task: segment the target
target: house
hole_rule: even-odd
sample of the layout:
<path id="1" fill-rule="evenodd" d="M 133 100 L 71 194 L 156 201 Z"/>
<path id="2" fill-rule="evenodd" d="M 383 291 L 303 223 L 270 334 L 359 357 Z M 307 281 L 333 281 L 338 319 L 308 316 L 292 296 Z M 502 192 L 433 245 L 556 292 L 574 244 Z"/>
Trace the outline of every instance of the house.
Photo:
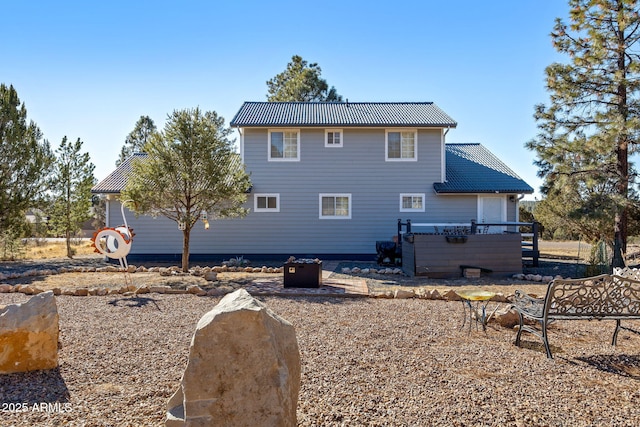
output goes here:
<path id="1" fill-rule="evenodd" d="M 534 190 L 481 144 L 445 144 L 446 135 L 457 123 L 432 102 L 245 102 L 230 123 L 240 134 L 240 155 L 251 177 L 253 186 L 246 205 L 251 211 L 245 218 L 213 220 L 209 230 L 196 226 L 191 235 L 190 250 L 193 261 L 241 256 L 251 259 L 275 258 L 285 260 L 289 255 L 330 259 L 373 259 L 376 253 L 376 242 L 393 240 L 399 218 L 411 219 L 414 223 L 489 222 L 517 221 L 518 217 L 518 197 Z M 175 223 L 164 218 L 137 217 L 132 214 L 126 217 L 136 234 L 129 258 L 179 258 L 182 250 L 182 235 Z M 118 195 L 124 187 L 131 165 L 132 157 L 93 188 L 93 192 L 107 195 L 107 226 L 122 225 Z"/>

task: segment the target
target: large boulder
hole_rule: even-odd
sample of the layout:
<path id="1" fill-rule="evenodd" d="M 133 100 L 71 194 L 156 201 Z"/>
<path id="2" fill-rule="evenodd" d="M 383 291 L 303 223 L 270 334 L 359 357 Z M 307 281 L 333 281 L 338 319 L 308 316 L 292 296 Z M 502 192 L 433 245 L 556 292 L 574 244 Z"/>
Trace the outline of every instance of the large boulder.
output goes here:
<path id="1" fill-rule="evenodd" d="M 58 354 L 59 320 L 54 294 L 51 290 L 35 296 L 25 303 L 8 305 L 0 308 L 0 373 L 10 373 L 51 369 L 58 367 Z"/>
<path id="2" fill-rule="evenodd" d="M 294 328 L 290 323 L 278 316 L 244 290 L 240 289 L 227 295 L 210 311 L 203 316 L 198 323 L 191 342 L 188 362 L 178 390 L 169 400 L 166 427 L 243 426 L 297 426 L 296 412 L 301 376 L 300 355 Z"/>

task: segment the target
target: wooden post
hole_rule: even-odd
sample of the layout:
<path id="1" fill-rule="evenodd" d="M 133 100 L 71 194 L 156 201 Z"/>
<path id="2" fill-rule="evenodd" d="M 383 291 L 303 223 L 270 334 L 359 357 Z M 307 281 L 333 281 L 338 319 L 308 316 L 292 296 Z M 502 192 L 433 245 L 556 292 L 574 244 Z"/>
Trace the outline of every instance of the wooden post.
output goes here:
<path id="1" fill-rule="evenodd" d="M 533 237 L 532 241 L 533 245 L 532 244 L 533 256 L 533 266 L 538 268 L 539 252 L 538 245 L 538 241 L 539 223 L 535 220 L 532 225 L 532 231 Z"/>

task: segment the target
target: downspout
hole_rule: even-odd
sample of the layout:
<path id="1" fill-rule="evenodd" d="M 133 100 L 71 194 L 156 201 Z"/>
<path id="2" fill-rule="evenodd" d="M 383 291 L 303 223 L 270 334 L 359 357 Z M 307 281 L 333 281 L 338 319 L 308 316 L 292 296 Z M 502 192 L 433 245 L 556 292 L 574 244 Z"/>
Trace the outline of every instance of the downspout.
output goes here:
<path id="1" fill-rule="evenodd" d="M 241 161 L 244 165 L 244 137 L 243 133 L 242 128 L 239 127 L 237 128 L 240 135 L 240 146 L 239 148 L 240 150 Z"/>
<path id="2" fill-rule="evenodd" d="M 105 203 L 105 227 L 110 227 L 110 213 L 109 215 L 111 197 L 108 195 L 107 195 Z"/>
<path id="3" fill-rule="evenodd" d="M 442 135 L 441 159 L 441 182 L 446 182 L 446 136 L 450 130 L 451 128 L 452 127 L 447 127 Z"/>
<path id="4" fill-rule="evenodd" d="M 516 202 L 517 202 L 516 205 L 517 208 L 515 214 L 516 212 L 516 216 L 515 220 L 516 222 L 520 222 L 519 215 L 519 203 L 525 196 L 525 194 L 520 194 L 517 199 Z"/>

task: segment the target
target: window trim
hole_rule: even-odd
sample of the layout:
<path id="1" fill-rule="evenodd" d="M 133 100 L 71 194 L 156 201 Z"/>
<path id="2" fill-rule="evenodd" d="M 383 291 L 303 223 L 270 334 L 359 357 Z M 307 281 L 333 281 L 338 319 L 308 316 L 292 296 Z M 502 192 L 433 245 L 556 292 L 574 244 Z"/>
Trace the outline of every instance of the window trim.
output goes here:
<path id="1" fill-rule="evenodd" d="M 319 193 L 319 219 L 352 219 L 352 193 Z M 324 197 L 333 197 L 334 199 L 338 197 L 346 197 L 348 200 L 348 215 L 344 216 L 332 215 L 323 215 L 322 210 L 322 206 L 323 208 L 322 202 Z"/>
<path id="2" fill-rule="evenodd" d="M 325 129 L 325 136 L 324 138 L 325 142 L 324 146 L 326 147 L 335 148 L 339 148 L 343 147 L 344 138 L 344 134 L 343 129 L 333 128 L 329 128 Z M 328 134 L 331 132 L 335 133 L 339 132 L 340 134 L 340 143 L 338 144 L 332 143 L 334 144 L 330 144 L 328 138 Z"/>
<path id="3" fill-rule="evenodd" d="M 392 129 L 385 129 L 385 161 L 393 162 L 400 161 L 418 161 L 418 133 L 416 128 L 412 129 L 394 128 Z M 404 133 L 409 132 L 413 133 L 414 137 L 414 144 L 413 157 L 409 158 L 389 158 L 389 133 Z M 402 145 L 400 148 L 402 154 Z"/>
<path id="4" fill-rule="evenodd" d="M 273 129 L 268 129 L 268 142 L 267 147 L 268 161 L 281 162 L 294 161 L 300 161 L 301 151 L 301 144 L 300 142 L 301 138 L 300 133 L 300 129 L 288 128 L 275 128 Z M 271 136 L 275 132 L 283 133 L 283 137 L 285 132 L 295 132 L 297 137 L 296 141 L 297 145 L 297 157 L 284 157 L 280 158 L 271 156 Z"/>
<path id="5" fill-rule="evenodd" d="M 399 202 L 399 211 L 402 212 L 425 212 L 425 193 L 400 193 Z M 403 198 L 406 197 L 420 197 L 422 200 L 422 208 L 404 208 L 403 205 Z"/>
<path id="6" fill-rule="evenodd" d="M 254 196 L 254 212 L 280 212 L 280 193 L 255 193 Z M 276 198 L 276 208 L 268 208 L 270 207 L 262 208 L 258 208 L 258 198 L 263 197 L 267 198 L 267 207 L 268 205 L 268 198 Z"/>

